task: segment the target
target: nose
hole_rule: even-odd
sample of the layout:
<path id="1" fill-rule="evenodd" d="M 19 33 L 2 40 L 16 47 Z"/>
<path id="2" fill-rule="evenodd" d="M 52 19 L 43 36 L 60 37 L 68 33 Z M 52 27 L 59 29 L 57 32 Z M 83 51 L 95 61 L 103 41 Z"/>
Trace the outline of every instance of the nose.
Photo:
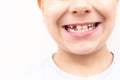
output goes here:
<path id="1" fill-rule="evenodd" d="M 72 2 L 69 8 L 69 12 L 73 14 L 81 14 L 82 15 L 90 13 L 92 9 L 92 7 L 89 3 L 88 0 L 74 0 L 74 2 Z"/>

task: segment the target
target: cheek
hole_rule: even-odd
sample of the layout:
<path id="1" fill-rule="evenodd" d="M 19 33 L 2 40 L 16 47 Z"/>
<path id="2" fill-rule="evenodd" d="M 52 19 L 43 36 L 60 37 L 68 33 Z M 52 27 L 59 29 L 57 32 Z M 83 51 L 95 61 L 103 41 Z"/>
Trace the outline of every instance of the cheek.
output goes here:
<path id="1" fill-rule="evenodd" d="M 47 26 L 47 28 L 50 34 L 54 37 L 55 33 L 58 33 L 58 28 L 57 30 L 58 26 L 58 22 L 61 16 L 63 15 L 64 11 L 64 7 L 62 5 L 58 5 L 56 4 L 54 5 L 45 5 L 44 10 L 44 16 L 45 22 Z"/>
<path id="2" fill-rule="evenodd" d="M 90 2 L 95 9 L 97 11 L 103 16 L 106 18 L 107 17 L 108 18 L 112 17 L 112 14 L 113 16 L 116 12 L 117 4 L 117 0 L 98 0 L 94 1 L 96 0 L 91 0 L 91 2 Z"/>
<path id="3" fill-rule="evenodd" d="M 44 10 L 44 17 L 45 17 L 47 21 L 51 21 L 55 22 L 59 20 L 64 14 L 67 9 L 67 4 L 65 3 L 59 3 L 56 1 L 54 2 L 52 4 L 52 2 L 49 4 L 50 3 L 46 4 L 45 3 Z"/>

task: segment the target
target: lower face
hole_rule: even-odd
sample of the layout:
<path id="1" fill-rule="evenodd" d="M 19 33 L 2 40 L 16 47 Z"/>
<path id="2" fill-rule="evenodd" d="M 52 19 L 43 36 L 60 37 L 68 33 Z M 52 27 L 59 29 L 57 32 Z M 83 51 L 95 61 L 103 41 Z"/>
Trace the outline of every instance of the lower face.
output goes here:
<path id="1" fill-rule="evenodd" d="M 44 13 L 45 21 L 47 25 L 48 30 L 53 38 L 56 42 L 58 45 L 58 53 L 62 52 L 63 53 L 68 53 L 79 54 L 81 55 L 93 53 L 98 51 L 101 50 L 101 51 L 105 49 L 106 47 L 106 41 L 112 32 L 114 24 L 117 5 L 117 0 L 82 0 L 84 3 L 87 3 L 87 5 L 79 6 L 75 6 L 78 2 L 79 4 L 80 5 L 84 4 L 79 3 L 80 0 L 69 0 L 71 1 L 65 0 L 46 0 L 44 3 Z M 77 13 L 73 14 L 71 13 L 70 8 L 74 6 L 77 7 L 81 10 L 87 7 L 88 11 L 89 10 L 91 11 L 87 14 L 81 14 Z"/>

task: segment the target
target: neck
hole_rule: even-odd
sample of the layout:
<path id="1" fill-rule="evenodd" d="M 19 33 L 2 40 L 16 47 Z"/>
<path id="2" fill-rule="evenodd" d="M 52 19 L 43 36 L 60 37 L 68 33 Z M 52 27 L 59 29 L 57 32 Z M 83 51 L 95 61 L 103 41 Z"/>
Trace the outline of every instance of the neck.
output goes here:
<path id="1" fill-rule="evenodd" d="M 88 76 L 99 73 L 103 71 L 110 66 L 110 65 L 112 61 L 112 57 L 113 57 L 107 49 L 108 48 L 104 48 L 104 49 L 98 51 L 98 52 L 82 55 L 81 55 L 70 53 L 59 52 L 61 53 L 58 52 L 54 57 L 54 60 L 57 65 L 63 70 L 69 73 L 70 73 L 81 76 Z"/>

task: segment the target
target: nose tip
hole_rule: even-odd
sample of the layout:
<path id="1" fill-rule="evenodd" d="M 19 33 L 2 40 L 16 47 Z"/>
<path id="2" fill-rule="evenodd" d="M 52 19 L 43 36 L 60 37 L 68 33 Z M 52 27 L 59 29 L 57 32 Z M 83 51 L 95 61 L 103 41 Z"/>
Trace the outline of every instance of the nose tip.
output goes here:
<path id="1" fill-rule="evenodd" d="M 69 9 L 70 13 L 75 14 L 83 14 L 81 15 L 86 14 L 87 14 L 91 12 L 91 7 L 89 3 L 85 1 L 82 0 L 82 2 L 76 2 L 72 3 Z"/>

